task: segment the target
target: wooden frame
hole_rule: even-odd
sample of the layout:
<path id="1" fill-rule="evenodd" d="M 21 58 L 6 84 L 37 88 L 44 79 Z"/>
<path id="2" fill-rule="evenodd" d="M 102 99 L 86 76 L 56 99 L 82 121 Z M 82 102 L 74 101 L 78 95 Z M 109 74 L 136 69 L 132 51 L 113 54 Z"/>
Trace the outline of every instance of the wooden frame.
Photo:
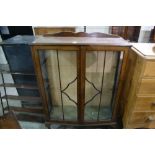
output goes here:
<path id="1" fill-rule="evenodd" d="M 129 47 L 127 46 L 114 46 L 88 45 L 38 45 L 33 45 L 32 48 L 32 55 L 36 72 L 37 76 L 38 83 L 44 107 L 44 111 L 46 116 L 46 120 L 47 124 L 55 123 L 66 124 L 70 124 L 79 125 L 77 124 L 84 125 L 116 125 L 117 119 L 119 117 L 118 113 L 120 106 L 121 94 L 125 76 L 126 64 L 126 62 L 128 58 L 128 51 Z M 77 53 L 77 91 L 78 111 L 78 120 L 76 121 L 67 121 L 51 120 L 49 116 L 48 105 L 48 97 L 46 93 L 46 91 L 44 87 L 44 83 L 42 74 L 40 61 L 39 59 L 38 50 L 62 50 L 62 48 L 64 52 L 66 51 L 70 51 L 75 50 Z M 86 69 L 85 71 L 86 61 L 86 52 L 90 52 L 94 50 L 99 51 L 104 51 L 109 50 L 117 52 L 123 52 L 123 58 L 118 85 L 118 90 L 115 96 L 115 102 L 111 120 L 99 121 L 84 121 L 84 112 L 85 92 L 85 75 Z"/>

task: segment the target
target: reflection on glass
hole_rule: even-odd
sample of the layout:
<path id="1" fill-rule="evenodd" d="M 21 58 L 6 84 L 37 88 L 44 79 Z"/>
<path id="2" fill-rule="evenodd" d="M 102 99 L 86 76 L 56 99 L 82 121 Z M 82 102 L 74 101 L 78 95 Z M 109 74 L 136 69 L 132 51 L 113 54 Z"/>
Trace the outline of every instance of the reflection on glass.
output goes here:
<path id="1" fill-rule="evenodd" d="M 70 52 L 64 51 L 59 51 L 49 50 L 47 51 L 40 51 L 40 59 L 42 68 L 42 72 L 46 89 L 49 94 L 49 98 L 51 101 L 50 106 L 51 104 L 51 119 L 58 120 L 56 119 L 65 120 L 77 120 L 77 78 L 76 80 L 77 75 L 77 71 L 76 66 L 77 66 L 76 61 L 76 52 L 74 51 L 68 51 Z"/>
<path id="2" fill-rule="evenodd" d="M 111 119 L 112 113 L 112 103 L 113 93 L 114 89 L 115 77 L 117 70 L 116 70 L 119 58 L 119 52 L 115 52 L 105 51 L 107 52 L 101 51 L 94 52 L 96 51 L 92 52 L 87 52 L 86 55 L 86 78 L 85 83 L 86 87 L 85 92 L 85 120 L 106 120 Z"/>

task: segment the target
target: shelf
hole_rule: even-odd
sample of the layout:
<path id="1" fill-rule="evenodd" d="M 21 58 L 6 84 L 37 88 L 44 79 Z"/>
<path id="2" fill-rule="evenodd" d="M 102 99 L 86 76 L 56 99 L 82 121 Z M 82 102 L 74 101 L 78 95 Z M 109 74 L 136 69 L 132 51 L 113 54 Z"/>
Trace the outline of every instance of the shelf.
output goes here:
<path id="1" fill-rule="evenodd" d="M 35 107 L 37 108 L 29 108 L 19 107 L 9 106 L 9 108 L 11 111 L 20 112 L 24 112 L 37 113 L 42 114 L 43 113 L 43 109 L 39 107 L 40 108 Z M 5 108 L 4 109 L 4 110 L 8 110 L 8 107 L 7 107 Z"/>
<path id="2" fill-rule="evenodd" d="M 37 76 L 33 73 L 28 72 L 24 72 L 14 71 L 15 72 L 10 71 L 9 65 L 7 64 L 0 64 L 0 72 L 2 73 L 9 74 L 22 75 L 26 75 Z"/>
<path id="3" fill-rule="evenodd" d="M 6 83 L 4 84 L 0 84 L 0 86 L 5 87 L 13 87 L 17 88 L 28 89 L 37 90 L 38 88 L 38 87 L 34 85 L 24 84 L 16 84 L 10 83 Z"/>
<path id="4" fill-rule="evenodd" d="M 45 117 L 44 116 L 40 116 L 31 114 L 24 114 L 18 113 L 20 114 L 16 114 L 17 119 L 20 121 L 34 122 L 44 123 L 45 121 Z"/>
<path id="5" fill-rule="evenodd" d="M 0 70 L 1 73 L 6 74 L 19 75 L 32 76 L 37 76 L 33 73 L 32 73 L 26 72 L 28 73 L 24 72 L 25 73 L 19 72 L 13 72 Z"/>
<path id="6" fill-rule="evenodd" d="M 26 96 L 18 96 L 10 95 L 6 95 L 1 97 L 3 98 L 1 99 L 8 99 L 17 100 L 26 101 L 30 101 L 41 102 L 41 98 L 40 97 Z"/>
<path id="7" fill-rule="evenodd" d="M 42 103 L 40 102 L 31 102 L 33 103 L 27 102 L 22 102 L 21 105 L 22 103 L 22 107 L 29 108 L 35 107 L 33 108 L 37 107 L 41 107 L 40 108 L 42 107 Z"/>

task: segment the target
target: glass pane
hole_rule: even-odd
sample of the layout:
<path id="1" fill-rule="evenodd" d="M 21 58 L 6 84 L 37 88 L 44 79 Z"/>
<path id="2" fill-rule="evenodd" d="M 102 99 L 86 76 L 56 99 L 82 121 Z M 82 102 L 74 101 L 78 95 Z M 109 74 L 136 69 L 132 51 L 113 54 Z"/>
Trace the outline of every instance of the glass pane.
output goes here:
<path id="1" fill-rule="evenodd" d="M 43 76 L 46 89 L 47 92 L 51 103 L 50 102 L 51 112 L 51 119 L 68 120 L 77 120 L 77 72 L 76 55 L 76 51 L 61 51 L 49 50 L 47 51 L 40 51 L 40 58 L 42 69 Z"/>
<path id="2" fill-rule="evenodd" d="M 85 120 L 107 120 L 111 119 L 112 113 L 112 101 L 114 89 L 115 80 L 115 76 L 117 71 L 117 65 L 119 60 L 118 58 L 120 57 L 119 52 L 115 52 L 107 51 L 106 52 L 102 51 L 95 51 L 93 52 L 87 52 L 86 55 L 86 77 L 85 84 L 86 82 L 85 97 Z"/>

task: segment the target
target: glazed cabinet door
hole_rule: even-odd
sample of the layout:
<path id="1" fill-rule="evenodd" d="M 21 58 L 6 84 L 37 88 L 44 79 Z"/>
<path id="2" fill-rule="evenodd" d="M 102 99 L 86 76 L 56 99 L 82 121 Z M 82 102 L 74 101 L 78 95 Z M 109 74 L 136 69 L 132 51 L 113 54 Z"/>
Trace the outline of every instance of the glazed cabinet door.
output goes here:
<path id="1" fill-rule="evenodd" d="M 103 51 L 87 51 L 86 54 L 86 64 L 85 85 L 85 93 L 84 114 L 84 120 L 87 121 L 99 121 L 110 120 L 112 119 L 113 109 L 115 102 L 116 91 L 117 87 L 120 70 L 121 62 L 121 52 L 111 51 L 101 50 Z"/>
<path id="2" fill-rule="evenodd" d="M 108 121 L 112 120 L 113 114 L 115 107 L 115 100 L 117 95 L 118 85 L 119 78 L 122 64 L 123 56 L 123 52 L 119 51 L 108 50 L 104 50 L 104 48 L 92 50 L 90 46 L 47 46 L 43 47 L 41 46 L 37 46 L 32 49 L 32 53 L 33 59 L 35 63 L 35 68 L 37 75 L 43 102 L 45 109 L 45 111 L 51 121 L 70 121 L 80 123 Z"/>
<path id="3" fill-rule="evenodd" d="M 77 94 L 77 53 L 76 49 L 72 49 L 68 48 L 67 50 L 57 50 L 50 48 L 52 49 L 48 48 L 50 49 L 38 49 L 36 53 L 35 51 L 35 56 L 37 52 L 37 55 L 39 63 L 38 71 L 42 74 L 41 75 L 39 79 L 40 84 L 40 88 L 42 89 L 42 93 L 44 102 L 46 102 L 46 106 L 48 110 L 49 118 L 50 120 L 69 121 L 77 121 L 78 118 L 77 113 L 78 109 Z M 41 77 L 42 80 L 40 80 Z"/>

